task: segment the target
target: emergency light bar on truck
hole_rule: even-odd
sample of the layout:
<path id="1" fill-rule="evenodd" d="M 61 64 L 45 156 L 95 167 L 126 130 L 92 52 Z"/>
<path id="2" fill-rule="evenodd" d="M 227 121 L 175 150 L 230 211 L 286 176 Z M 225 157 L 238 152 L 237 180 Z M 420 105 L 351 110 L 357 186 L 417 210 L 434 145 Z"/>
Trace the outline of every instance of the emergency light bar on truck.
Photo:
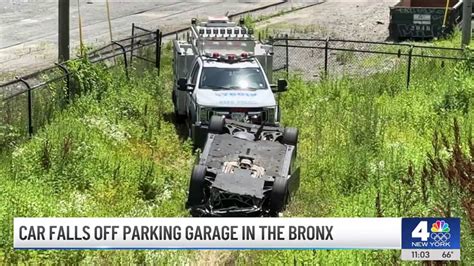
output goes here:
<path id="1" fill-rule="evenodd" d="M 222 54 L 218 52 L 213 52 L 211 53 L 209 52 L 205 54 L 205 57 L 214 59 L 219 62 L 227 62 L 229 63 L 242 62 L 249 59 L 254 58 L 252 53 L 243 52 L 240 54 L 231 53 L 227 54 Z"/>
<path id="2" fill-rule="evenodd" d="M 243 19 L 241 20 L 239 24 L 229 21 L 228 17 L 209 17 L 207 21 L 198 23 L 196 19 L 192 19 L 192 25 L 191 29 L 193 33 L 192 37 L 196 39 L 200 37 L 203 38 L 222 38 L 229 39 L 227 38 L 249 39 L 253 39 L 252 30 L 245 27 Z"/>
<path id="3" fill-rule="evenodd" d="M 247 53 L 254 53 L 256 46 L 255 40 L 252 34 L 252 31 L 243 25 L 243 20 L 238 24 L 234 22 L 230 22 L 227 17 L 211 17 L 205 22 L 198 22 L 196 19 L 192 19 L 190 31 L 189 41 L 196 50 L 194 52 L 199 55 L 206 55 L 207 53 L 219 50 L 240 51 L 236 54 Z"/>

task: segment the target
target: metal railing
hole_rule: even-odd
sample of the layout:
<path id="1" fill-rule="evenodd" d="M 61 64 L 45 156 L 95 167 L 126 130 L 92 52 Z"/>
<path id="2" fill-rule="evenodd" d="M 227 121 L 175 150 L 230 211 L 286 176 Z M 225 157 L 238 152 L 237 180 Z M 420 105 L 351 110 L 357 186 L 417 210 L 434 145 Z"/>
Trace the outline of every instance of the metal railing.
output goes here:
<path id="1" fill-rule="evenodd" d="M 7 141 L 33 135 L 36 130 L 51 119 L 54 109 L 62 108 L 70 102 L 76 95 L 81 93 L 77 89 L 74 78 L 74 73 L 68 66 L 69 62 L 64 62 L 24 76 L 18 77 L 10 81 L 0 84 L 0 150 Z M 108 67 L 123 66 L 126 76 L 135 59 L 150 63 L 159 70 L 160 65 L 162 42 L 162 34 L 160 30 L 151 31 L 132 24 L 132 33 L 130 37 L 114 41 L 102 47 L 87 52 L 87 57 L 90 63 L 103 63 Z M 144 49 L 149 47 L 153 49 Z"/>
<path id="2" fill-rule="evenodd" d="M 315 80 L 333 77 L 350 76 L 356 76 L 360 77 L 383 73 L 391 74 L 393 70 L 403 68 L 406 74 L 405 84 L 407 88 L 410 86 L 414 70 L 418 67 L 425 67 L 419 62 L 429 60 L 439 63 L 439 67 L 443 67 L 449 63 L 467 60 L 466 51 L 462 49 L 398 43 L 332 39 L 320 39 L 292 38 L 287 36 L 270 38 L 270 42 L 274 45 L 274 71 L 285 71 L 287 75 L 291 72 L 300 72 L 305 78 Z"/>

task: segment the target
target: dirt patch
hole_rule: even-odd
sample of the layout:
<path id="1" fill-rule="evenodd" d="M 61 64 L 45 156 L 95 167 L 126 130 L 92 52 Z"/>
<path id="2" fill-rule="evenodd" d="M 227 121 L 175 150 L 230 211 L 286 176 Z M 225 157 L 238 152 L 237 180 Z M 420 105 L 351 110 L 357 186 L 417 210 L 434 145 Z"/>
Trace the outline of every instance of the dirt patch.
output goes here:
<path id="1" fill-rule="evenodd" d="M 282 34 L 287 34 L 307 37 L 311 37 L 328 38 L 326 37 L 361 40 L 382 41 L 388 39 L 389 7 L 399 2 L 396 0 L 353 0 L 349 1 L 337 0 L 327 0 L 326 2 L 307 8 L 269 19 L 259 24 L 257 28 L 262 29 L 268 28 L 271 35 Z"/>
<path id="2" fill-rule="evenodd" d="M 258 23 L 257 29 L 271 36 L 278 37 L 287 34 L 292 37 L 303 38 L 314 38 L 314 40 L 300 41 L 277 41 L 274 50 L 274 70 L 286 70 L 286 64 L 291 72 L 301 74 L 308 80 L 318 80 L 327 75 L 334 77 L 345 75 L 351 75 L 364 76 L 391 69 L 396 65 L 402 63 L 396 56 L 374 55 L 342 50 L 365 50 L 384 51 L 388 49 L 382 45 L 332 41 L 329 44 L 327 63 L 327 68 L 325 68 L 325 39 L 333 39 L 376 41 L 386 41 L 389 35 L 388 28 L 390 18 L 389 7 L 395 5 L 399 0 L 385 0 L 381 1 L 365 0 L 342 1 L 338 0 L 328 0 L 323 3 L 266 20 Z M 321 49 L 296 48 L 296 46 L 318 47 Z M 290 47 L 287 51 L 284 47 L 287 43 Z M 285 54 L 288 53 L 288 60 Z"/>

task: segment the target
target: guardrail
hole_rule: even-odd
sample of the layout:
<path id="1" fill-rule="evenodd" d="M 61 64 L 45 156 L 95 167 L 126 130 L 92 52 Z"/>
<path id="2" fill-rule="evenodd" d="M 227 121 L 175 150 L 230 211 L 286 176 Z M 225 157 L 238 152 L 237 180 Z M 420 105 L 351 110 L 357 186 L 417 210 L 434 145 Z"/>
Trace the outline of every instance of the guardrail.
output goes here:
<path id="1" fill-rule="evenodd" d="M 57 63 L 50 67 L 21 77 L 17 77 L 13 80 L 0 84 L 0 151 L 3 144 L 2 140 L 32 135 L 38 127 L 42 126 L 51 118 L 53 109 L 57 107 L 62 108 L 74 98 L 79 93 L 74 85 L 74 72 L 68 68 L 69 61 L 62 63 Z M 92 63 L 104 63 L 108 68 L 123 65 L 127 78 L 130 67 L 136 59 L 150 63 L 159 70 L 162 44 L 162 32 L 158 30 L 148 30 L 132 24 L 132 33 L 130 37 L 113 41 L 107 45 L 87 52 L 87 58 Z M 148 58 L 140 52 L 149 47 L 154 47 L 152 58 Z M 53 84 L 61 83 L 52 91 L 47 89 Z M 53 99 L 56 106 L 52 106 Z"/>

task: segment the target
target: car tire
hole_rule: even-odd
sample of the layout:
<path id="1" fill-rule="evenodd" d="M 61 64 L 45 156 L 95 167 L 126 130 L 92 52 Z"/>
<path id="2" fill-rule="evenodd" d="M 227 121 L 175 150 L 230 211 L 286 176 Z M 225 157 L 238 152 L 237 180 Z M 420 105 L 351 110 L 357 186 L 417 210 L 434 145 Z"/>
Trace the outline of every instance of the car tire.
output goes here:
<path id="1" fill-rule="evenodd" d="M 195 165 L 193 169 L 189 186 L 189 190 L 187 206 L 188 208 L 194 206 L 198 205 L 202 203 L 204 199 L 204 194 L 205 178 L 207 169 L 206 166 L 200 165 Z"/>
<path id="2" fill-rule="evenodd" d="M 284 210 L 287 203 L 289 187 L 288 189 L 288 183 L 289 179 L 281 177 L 276 177 L 272 187 L 272 189 L 270 201 L 270 211 L 275 215 L 283 211 Z"/>
<path id="3" fill-rule="evenodd" d="M 225 124 L 225 118 L 221 116 L 219 116 L 213 115 L 210 120 L 209 125 L 209 132 L 215 134 L 221 134 L 224 132 Z"/>
<path id="4" fill-rule="evenodd" d="M 299 136 L 298 130 L 297 128 L 289 127 L 288 127 L 284 129 L 284 130 L 281 141 L 282 144 L 291 145 L 296 147 L 298 142 L 298 134 Z"/>
<path id="5" fill-rule="evenodd" d="M 193 141 L 194 141 L 192 131 L 192 123 L 189 119 L 189 116 L 185 121 L 186 128 L 188 137 Z"/>
<path id="6" fill-rule="evenodd" d="M 175 120 L 177 124 L 183 124 L 185 122 L 186 118 L 186 116 L 184 115 L 180 115 L 176 109 L 175 109 L 174 113 L 175 117 Z"/>

